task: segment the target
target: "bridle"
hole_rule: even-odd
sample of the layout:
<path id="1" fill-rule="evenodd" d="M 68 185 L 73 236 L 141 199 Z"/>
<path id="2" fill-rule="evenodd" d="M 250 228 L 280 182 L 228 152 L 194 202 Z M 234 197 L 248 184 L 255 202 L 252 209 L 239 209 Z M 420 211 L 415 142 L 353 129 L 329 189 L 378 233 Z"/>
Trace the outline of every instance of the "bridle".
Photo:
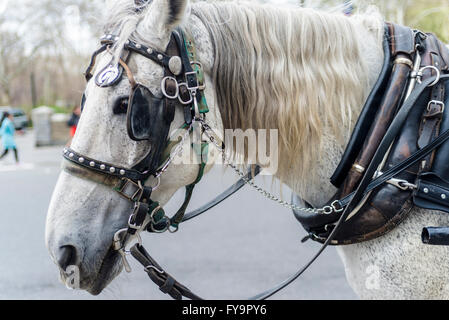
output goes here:
<path id="1" fill-rule="evenodd" d="M 99 72 L 95 78 L 96 85 L 103 88 L 117 85 L 125 72 L 132 88 L 127 107 L 127 128 L 130 138 L 137 141 L 150 140 L 152 148 L 139 162 L 130 168 L 126 168 L 86 156 L 69 148 L 63 149 L 63 157 L 68 161 L 64 168 L 69 174 L 82 176 L 86 172 L 90 173 L 89 179 L 108 186 L 128 200 L 134 203 L 134 209 L 129 218 L 127 227 L 116 232 L 113 238 L 113 248 L 121 255 L 125 270 L 130 273 L 130 267 L 126 257 L 129 253 L 143 265 L 151 280 L 159 286 L 161 291 L 168 294 L 175 299 L 186 297 L 192 299 L 201 299 L 165 272 L 143 247 L 138 231 L 144 230 L 155 233 L 176 232 L 180 223 L 197 217 L 231 196 L 252 180 L 262 170 L 257 166 L 249 170 L 247 174 L 243 173 L 235 166 L 231 165 L 242 178 L 213 200 L 196 210 L 186 213 L 195 185 L 201 181 L 206 164 L 209 144 L 214 145 L 224 155 L 225 146 L 221 139 L 205 121 L 206 115 L 209 111 L 204 94 L 205 82 L 201 63 L 197 62 L 193 40 L 181 30 L 177 29 L 172 34 L 165 53 L 129 40 L 124 44 L 124 50 L 117 65 L 110 63 Z M 181 151 L 184 140 L 197 127 L 208 139 L 192 146 L 200 160 L 199 172 L 195 181 L 186 187 L 185 199 L 179 210 L 170 218 L 159 204 L 151 199 L 152 192 L 159 187 L 161 175 L 165 173 L 173 160 Z M 131 71 L 126 63 L 131 53 L 137 53 L 161 65 L 164 70 L 164 77 L 161 83 L 162 98 L 154 97 L 148 89 L 136 82 Z M 151 102 L 159 106 L 156 111 L 165 110 L 158 118 L 150 115 L 150 120 L 162 122 L 161 130 L 164 134 L 152 137 L 150 128 L 141 128 L 132 124 L 136 95 L 138 101 L 147 96 L 146 108 L 150 107 Z M 110 33 L 101 38 L 101 47 L 93 53 L 90 63 L 85 73 L 87 83 L 93 78 L 92 72 L 98 55 L 110 49 L 119 39 Z M 174 109 L 180 107 L 184 112 L 184 125 L 179 129 L 185 131 L 181 139 L 172 143 L 168 142 L 168 131 L 174 118 Z M 133 236 L 137 237 L 137 243 L 126 251 L 126 246 Z M 279 290 L 266 292 L 254 298 L 265 299 Z M 156 186 L 146 186 L 145 183 L 151 176 L 157 180 Z M 154 144 L 164 142 L 153 152 Z M 83 93 L 82 108 L 86 99 Z"/>
<path id="2" fill-rule="evenodd" d="M 63 157 L 75 166 L 65 166 L 65 170 L 74 175 L 83 174 L 77 167 L 108 179 L 101 179 L 102 183 L 110 186 L 123 197 L 134 203 L 134 209 L 129 218 L 127 227 L 116 232 L 113 239 L 113 247 L 121 256 L 126 271 L 131 271 L 126 255 L 131 252 L 139 261 L 151 259 L 142 246 L 138 231 L 145 230 L 156 233 L 176 232 L 185 215 L 186 210 L 191 198 L 195 185 L 201 181 L 207 161 L 208 143 L 202 141 L 197 145 L 192 146 L 200 160 L 198 176 L 194 182 L 186 187 L 185 199 L 180 208 L 172 217 L 168 217 L 158 202 L 151 199 L 152 192 L 160 186 L 160 177 L 165 173 L 175 157 L 182 151 L 183 141 L 196 129 L 210 128 L 204 120 L 209 111 L 204 94 L 205 82 L 202 66 L 196 59 L 196 51 L 191 38 L 180 29 L 173 31 L 165 53 L 129 40 L 125 44 L 118 64 L 110 63 L 99 72 L 95 78 L 96 85 L 103 88 L 114 86 L 121 81 L 123 74 L 126 74 L 131 87 L 127 109 L 127 129 L 129 137 L 134 141 L 150 140 L 151 147 L 147 154 L 136 164 L 130 168 L 122 167 L 83 155 L 70 148 L 63 149 Z M 137 82 L 126 62 L 132 53 L 136 53 L 150 59 L 163 67 L 164 77 L 161 82 L 162 98 L 155 97 L 148 88 Z M 119 39 L 110 33 L 101 38 L 101 48 L 94 52 L 85 74 L 86 82 L 93 78 L 92 72 L 98 55 L 110 49 Z M 173 143 L 168 141 L 169 132 L 176 108 L 182 108 L 184 113 L 184 124 L 179 130 L 185 131 L 181 138 Z M 155 261 L 145 262 L 145 269 L 155 283 L 159 284 L 167 282 L 167 278 Z M 164 290 L 173 297 L 179 298 L 178 292 L 182 292 L 184 296 L 194 299 L 200 298 L 171 279 Z M 126 246 L 133 236 L 137 236 L 138 242 L 130 251 L 126 250 Z M 151 176 L 158 182 L 153 186 L 144 185 Z M 212 132 L 208 138 L 217 144 L 220 138 Z M 194 214 L 186 217 L 186 219 L 194 218 Z M 83 94 L 82 107 L 86 99 Z M 142 124 L 142 117 L 146 120 Z"/>
<path id="3" fill-rule="evenodd" d="M 63 151 L 63 157 L 78 166 L 119 180 L 112 188 L 121 195 L 135 204 L 133 212 L 129 219 L 128 228 L 118 231 L 114 241 L 116 249 L 123 254 L 124 247 L 119 245 L 119 240 L 123 243 L 132 235 L 142 228 L 148 212 L 150 222 L 144 228 L 152 232 L 176 231 L 184 215 L 195 185 L 201 180 L 206 163 L 207 143 L 200 146 L 200 163 L 198 176 L 194 183 L 188 186 L 184 203 L 173 217 L 168 218 L 159 204 L 151 199 L 152 192 L 159 187 L 161 177 L 166 171 L 180 149 L 184 140 L 193 131 L 195 123 L 204 122 L 205 114 L 209 111 L 204 95 L 205 84 L 201 63 L 196 61 L 196 53 L 191 38 L 186 39 L 182 31 L 174 30 L 165 53 L 128 40 L 125 45 L 118 65 L 109 64 L 95 76 L 95 83 L 101 88 L 117 85 L 125 72 L 131 87 L 127 111 L 127 130 L 131 139 L 136 141 L 149 140 L 151 144 L 150 151 L 136 164 L 129 169 L 88 157 L 68 148 Z M 163 66 L 164 74 L 161 84 L 162 98 L 155 97 L 148 88 L 136 82 L 132 73 L 126 62 L 131 53 L 137 53 Z M 186 131 L 181 140 L 172 144 L 168 142 L 169 129 L 174 117 L 175 109 L 179 107 L 184 109 L 184 125 L 179 129 Z M 97 56 L 111 47 L 117 39 L 114 35 L 106 35 L 101 39 L 102 47 L 94 53 L 85 74 L 86 80 L 90 81 Z M 151 187 L 144 184 L 152 176 L 158 181 L 156 185 Z M 170 152 L 173 147 L 175 156 Z"/>

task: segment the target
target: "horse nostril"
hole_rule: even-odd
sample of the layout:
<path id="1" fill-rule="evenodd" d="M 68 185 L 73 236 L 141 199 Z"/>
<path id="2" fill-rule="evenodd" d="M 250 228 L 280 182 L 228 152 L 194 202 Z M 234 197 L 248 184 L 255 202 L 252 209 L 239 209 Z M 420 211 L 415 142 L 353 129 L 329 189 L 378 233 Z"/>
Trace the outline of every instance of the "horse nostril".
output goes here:
<path id="1" fill-rule="evenodd" d="M 62 268 L 60 269 L 66 270 L 68 266 L 77 264 L 77 253 L 76 248 L 70 245 L 66 245 L 59 248 L 57 255 L 57 259 L 58 265 Z"/>

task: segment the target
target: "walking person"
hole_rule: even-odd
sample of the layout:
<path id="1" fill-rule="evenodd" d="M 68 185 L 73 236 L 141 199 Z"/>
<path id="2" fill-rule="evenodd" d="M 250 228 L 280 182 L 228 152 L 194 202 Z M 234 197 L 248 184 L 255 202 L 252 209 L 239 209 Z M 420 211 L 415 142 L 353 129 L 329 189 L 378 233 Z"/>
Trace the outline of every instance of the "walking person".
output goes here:
<path id="1" fill-rule="evenodd" d="M 66 145 L 66 146 L 70 146 L 72 140 L 76 132 L 77 126 L 80 118 L 81 110 L 80 106 L 76 106 L 73 110 L 70 118 L 67 124 L 70 128 L 70 138 Z"/>
<path id="2" fill-rule="evenodd" d="M 1 160 L 8 154 L 9 150 L 13 150 L 15 157 L 16 162 L 18 165 L 19 161 L 17 147 L 14 137 L 15 132 L 15 128 L 13 122 L 13 115 L 5 111 L 0 122 L 0 134 L 4 150 L 4 151 L 0 157 Z"/>

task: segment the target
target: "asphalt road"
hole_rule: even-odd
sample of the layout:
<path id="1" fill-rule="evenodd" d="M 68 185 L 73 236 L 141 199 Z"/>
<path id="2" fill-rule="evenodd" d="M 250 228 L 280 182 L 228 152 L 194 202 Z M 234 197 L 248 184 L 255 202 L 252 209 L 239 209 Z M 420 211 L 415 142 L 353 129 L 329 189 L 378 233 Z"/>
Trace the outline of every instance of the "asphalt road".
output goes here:
<path id="1" fill-rule="evenodd" d="M 201 217 L 182 226 L 178 234 L 143 235 L 145 246 L 165 269 L 199 295 L 211 299 L 243 299 L 270 288 L 297 271 L 319 248 L 318 244 L 312 243 L 300 244 L 305 233 L 289 211 L 265 199 L 249 187 L 245 187 L 240 193 Z M 146 276 L 141 267 L 132 261 L 133 272 L 129 274 L 122 273 L 101 295 L 95 297 L 81 291 L 68 290 L 59 282 L 57 268 L 50 259 L 44 242 L 45 218 L 52 191 L 59 173 L 62 147 L 35 148 L 33 144 L 34 138 L 32 131 L 18 138 L 22 165 L 14 166 L 12 156 L 0 163 L 0 197 L 1 201 L 0 256 L 0 299 L 167 299 Z M 335 249 L 330 247 L 306 274 L 283 292 L 276 295 L 273 299 L 356 299 L 355 295 L 346 282 L 343 267 Z M 212 198 L 238 179 L 232 172 L 216 167 L 198 186 L 190 207 L 195 208 Z M 183 193 L 179 192 L 166 207 L 167 212 L 173 212 L 182 201 Z M 258 182 L 270 188 L 272 181 L 258 177 Z M 289 192 L 284 196 L 289 199 Z"/>

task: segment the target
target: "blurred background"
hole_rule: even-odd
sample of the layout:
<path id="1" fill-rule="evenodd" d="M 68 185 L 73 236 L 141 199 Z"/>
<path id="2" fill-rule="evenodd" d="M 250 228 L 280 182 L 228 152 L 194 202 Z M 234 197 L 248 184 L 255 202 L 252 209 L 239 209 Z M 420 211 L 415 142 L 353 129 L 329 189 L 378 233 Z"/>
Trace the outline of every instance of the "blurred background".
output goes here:
<path id="1" fill-rule="evenodd" d="M 50 106 L 57 112 L 69 112 L 79 101 L 84 85 L 82 74 L 91 53 L 97 45 L 96 39 L 101 35 L 102 14 L 101 9 L 104 0 L 1 0 L 0 5 L 0 106 L 20 107 L 29 117 L 32 108 L 42 105 Z M 274 3 L 287 2 L 309 7 L 326 8 L 340 6 L 349 13 L 372 4 L 377 5 L 388 20 L 437 34 L 440 38 L 449 43 L 449 0 L 375 0 L 371 1 L 355 0 L 350 2 L 339 0 L 270 0 Z"/>
<path id="2" fill-rule="evenodd" d="M 0 161 L 0 179 L 1 219 L 6 222 L 0 233 L 1 252 L 0 269 L 0 299 L 137 299 L 141 298 L 162 299 L 166 297 L 146 279 L 146 275 L 133 263 L 135 270 L 131 275 L 123 274 L 99 297 L 93 297 L 83 292 L 68 291 L 58 280 L 58 271 L 50 259 L 44 244 L 45 217 L 53 188 L 60 170 L 62 147 L 69 141 L 71 129 L 67 123 L 75 107 L 79 105 L 84 86 L 83 73 L 101 33 L 103 0 L 0 0 L 0 116 L 5 110 L 13 115 L 13 124 L 18 131 L 16 140 L 19 150 L 20 164 L 15 164 L 12 154 Z M 248 187 L 238 195 L 212 210 L 203 218 L 188 224 L 176 235 L 151 236 L 149 248 L 161 264 L 188 286 L 208 298 L 245 298 L 274 285 L 296 271 L 320 247 L 314 243 L 301 244 L 300 240 L 305 234 L 290 212 L 263 198 Z M 301 1 L 271 0 L 274 4 L 286 3 L 301 6 L 339 10 L 349 15 L 375 4 L 388 20 L 437 34 L 441 39 L 449 43 L 449 0 L 376 0 L 372 1 L 306 0 Z M 330 248 L 304 276 L 275 299 L 356 299 L 346 281 L 342 264 L 334 248 Z M 232 175 L 225 175 L 219 167 L 208 175 L 200 185 L 192 201 L 193 208 L 218 194 L 238 178 Z M 182 201 L 182 190 L 165 208 L 171 213 Z M 270 189 L 271 181 L 258 177 L 258 183 Z M 210 226 L 225 226 L 216 229 Z"/>

